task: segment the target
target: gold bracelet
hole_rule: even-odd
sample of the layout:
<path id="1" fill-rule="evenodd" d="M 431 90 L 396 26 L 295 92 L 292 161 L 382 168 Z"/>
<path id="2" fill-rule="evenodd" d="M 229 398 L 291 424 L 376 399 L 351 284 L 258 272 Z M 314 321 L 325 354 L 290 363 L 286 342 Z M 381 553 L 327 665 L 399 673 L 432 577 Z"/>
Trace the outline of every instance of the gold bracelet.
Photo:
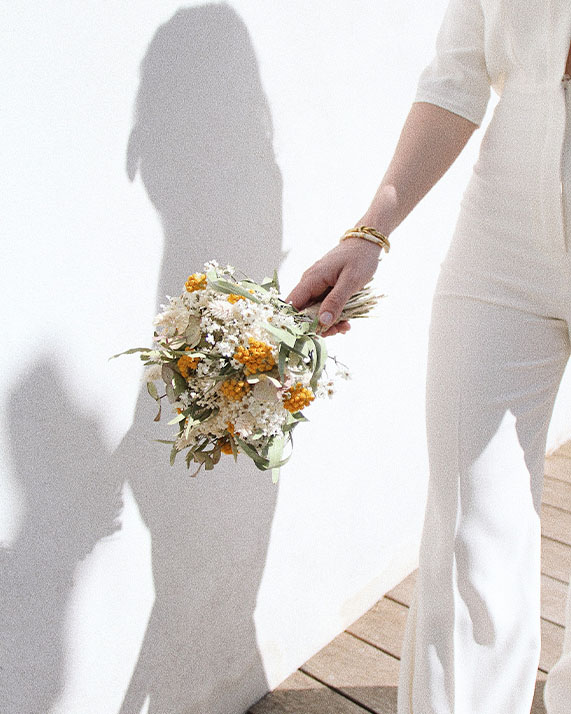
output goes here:
<path id="1" fill-rule="evenodd" d="M 384 249 L 387 254 L 390 249 L 390 243 L 387 237 L 375 229 L 367 226 L 360 226 L 357 228 L 351 229 L 345 232 L 345 234 L 341 237 L 340 242 L 346 238 L 355 237 L 364 239 L 374 243 Z"/>

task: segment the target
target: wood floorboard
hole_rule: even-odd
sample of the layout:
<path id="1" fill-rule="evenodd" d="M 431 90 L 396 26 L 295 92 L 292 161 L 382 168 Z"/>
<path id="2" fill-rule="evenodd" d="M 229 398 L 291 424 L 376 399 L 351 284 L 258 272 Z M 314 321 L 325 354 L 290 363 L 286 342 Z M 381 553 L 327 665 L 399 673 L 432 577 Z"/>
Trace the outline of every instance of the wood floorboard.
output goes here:
<path id="1" fill-rule="evenodd" d="M 364 714 L 366 710 L 332 689 L 299 670 L 297 670 L 276 688 L 248 710 L 248 714 Z"/>
<path id="2" fill-rule="evenodd" d="M 553 540 L 543 535 L 542 540 L 542 573 L 550 576 L 568 584 L 571 571 L 571 546 Z"/>
<path id="3" fill-rule="evenodd" d="M 571 512 L 571 482 L 564 481 L 545 476 L 543 484 L 542 503 L 564 509 Z"/>
<path id="4" fill-rule="evenodd" d="M 302 666 L 301 670 L 350 697 L 354 700 L 365 705 L 376 714 L 393 714 L 396 710 L 396 695 L 398 680 L 399 660 L 381 651 L 346 632 L 342 632 L 325 647 Z"/>
<path id="5" fill-rule="evenodd" d="M 549 505 L 545 504 L 541 508 L 541 516 L 542 534 L 567 545 L 571 545 L 571 513 Z"/>

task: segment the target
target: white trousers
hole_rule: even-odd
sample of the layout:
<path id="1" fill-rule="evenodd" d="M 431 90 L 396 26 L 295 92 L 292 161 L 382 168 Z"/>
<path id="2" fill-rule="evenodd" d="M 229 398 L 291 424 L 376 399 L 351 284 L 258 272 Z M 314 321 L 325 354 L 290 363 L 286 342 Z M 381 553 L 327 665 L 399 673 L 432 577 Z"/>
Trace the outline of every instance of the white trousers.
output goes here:
<path id="1" fill-rule="evenodd" d="M 398 695 L 398 714 L 529 714 L 534 693 L 540 650 L 540 565 L 541 543 L 540 511 L 547 432 L 558 387 L 571 351 L 571 254 L 555 219 L 551 230 L 540 232 L 533 174 L 539 151 L 532 143 L 521 145 L 526 136 L 522 125 L 520 136 L 507 119 L 505 105 L 499 106 L 482 144 L 479 161 L 464 197 L 451 247 L 442 265 L 434 297 L 430 329 L 426 389 L 426 419 L 430 477 L 417 584 L 405 629 Z M 549 714 L 571 714 L 571 599 L 567 611 L 567 634 L 563 656 L 550 673 L 544 694 Z M 571 121 L 564 156 L 567 204 L 571 210 Z M 511 157 L 497 151 L 513 140 Z M 521 100 L 514 93 L 511 109 Z"/>

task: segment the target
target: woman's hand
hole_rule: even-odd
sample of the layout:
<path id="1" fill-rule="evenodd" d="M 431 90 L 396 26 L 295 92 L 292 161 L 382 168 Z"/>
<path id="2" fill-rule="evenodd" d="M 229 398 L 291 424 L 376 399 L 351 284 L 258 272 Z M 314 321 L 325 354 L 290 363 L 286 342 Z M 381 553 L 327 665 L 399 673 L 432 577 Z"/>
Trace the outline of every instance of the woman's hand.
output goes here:
<path id="1" fill-rule="evenodd" d="M 337 321 L 345 304 L 352 295 L 366 285 L 372 278 L 378 266 L 379 256 L 382 248 L 369 241 L 359 238 L 347 238 L 337 245 L 303 273 L 301 279 L 286 298 L 286 302 L 291 302 L 296 309 L 301 310 L 317 302 L 323 301 L 318 314 L 323 337 L 346 332 L 351 328 L 348 321 Z"/>

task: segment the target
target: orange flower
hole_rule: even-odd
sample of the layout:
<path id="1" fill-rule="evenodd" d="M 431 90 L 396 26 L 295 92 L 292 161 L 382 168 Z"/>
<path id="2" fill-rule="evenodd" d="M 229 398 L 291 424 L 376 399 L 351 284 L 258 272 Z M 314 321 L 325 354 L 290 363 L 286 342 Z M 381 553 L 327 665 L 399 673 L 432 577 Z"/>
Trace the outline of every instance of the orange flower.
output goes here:
<path id="1" fill-rule="evenodd" d="M 235 294 L 230 294 L 226 300 L 232 304 L 234 304 L 240 300 L 246 300 L 244 299 L 246 298 L 241 295 Z"/>
<path id="2" fill-rule="evenodd" d="M 275 366 L 275 360 L 273 356 L 271 346 L 250 336 L 249 341 L 249 348 L 239 346 L 234 354 L 234 359 L 245 365 L 245 373 L 250 374 L 269 371 Z"/>
<path id="3" fill-rule="evenodd" d="M 292 413 L 299 411 L 310 404 L 315 398 L 311 390 L 305 387 L 301 383 L 297 383 L 292 387 L 291 387 L 284 394 L 283 407 Z"/>
<path id="4" fill-rule="evenodd" d="M 207 279 L 205 274 L 201 273 L 195 273 L 190 275 L 185 283 L 185 287 L 188 292 L 193 292 L 197 290 L 205 289 L 207 285 Z"/>
<path id="5" fill-rule="evenodd" d="M 239 401 L 250 391 L 251 387 L 246 381 L 237 379 L 229 379 L 221 382 L 220 389 L 221 393 L 231 401 Z"/>

